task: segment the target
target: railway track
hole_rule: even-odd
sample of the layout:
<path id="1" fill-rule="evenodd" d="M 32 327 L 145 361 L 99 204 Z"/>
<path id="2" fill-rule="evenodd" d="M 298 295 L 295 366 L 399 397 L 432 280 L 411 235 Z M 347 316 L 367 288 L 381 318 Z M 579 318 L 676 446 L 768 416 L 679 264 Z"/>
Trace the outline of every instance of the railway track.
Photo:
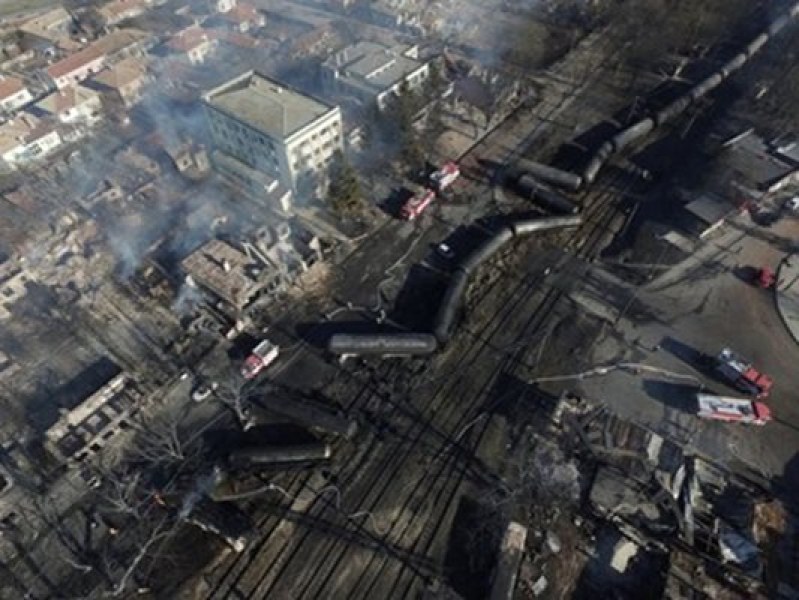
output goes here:
<path id="1" fill-rule="evenodd" d="M 445 447 L 440 452 L 449 454 L 449 458 L 439 462 L 439 467 L 433 473 L 423 473 L 408 500 L 431 506 L 453 506 L 466 475 L 464 467 L 455 454 L 449 453 L 449 448 Z M 408 539 L 409 545 L 404 544 L 405 539 L 414 537 L 409 520 L 394 542 L 406 548 L 413 554 L 427 556 L 445 520 L 438 517 L 437 512 L 433 511 L 429 523 L 417 529 L 421 532 L 415 540 Z M 517 331 L 516 339 L 529 339 L 541 334 L 550 314 L 566 293 L 556 290 L 551 290 L 545 293 L 525 325 Z M 605 203 L 598 202 L 595 220 L 590 225 L 590 230 L 578 254 L 588 258 L 601 248 L 601 241 L 607 233 L 607 226 L 615 216 L 613 209 Z M 357 586 L 350 593 L 349 598 L 368 598 L 378 582 L 390 577 L 384 572 L 388 570 L 399 570 L 395 592 L 391 597 L 404 598 L 411 592 L 412 581 L 399 585 L 408 570 L 394 563 L 384 562 L 373 575 L 369 584 Z M 478 412 L 487 410 L 479 402 L 485 396 L 481 391 L 475 398 L 452 431 L 458 431 L 457 426 L 475 422 L 479 425 L 472 430 L 472 443 L 476 448 L 488 428 L 488 421 L 481 425 L 476 420 Z M 503 356 L 490 378 L 490 385 L 502 374 L 516 374 L 519 370 L 526 369 L 524 357 L 528 349 L 523 347 L 512 354 Z M 479 342 L 485 351 L 493 352 L 484 340 Z M 418 494 L 426 494 L 426 498 L 418 500 Z M 446 472 L 451 475 L 445 478 Z"/>
<path id="2" fill-rule="evenodd" d="M 541 279 L 517 278 L 503 305 L 504 309 L 477 331 L 464 331 L 471 343 L 459 360 L 462 367 L 450 371 L 432 392 L 430 405 L 436 408 L 431 418 L 426 418 L 421 408 L 402 433 L 404 452 L 393 452 L 383 461 L 369 461 L 377 444 L 373 439 L 361 455 L 361 460 L 352 462 L 340 475 L 339 488 L 354 490 L 348 495 L 345 491 L 342 503 L 350 512 L 376 512 L 384 501 L 393 499 L 397 481 L 403 481 L 403 497 L 408 486 L 400 475 L 414 455 L 429 454 L 435 447 L 430 440 L 422 448 L 422 439 L 435 424 L 439 446 L 432 463 L 438 467 L 426 469 L 414 484 L 398 513 L 415 512 L 411 506 L 451 505 L 468 471 L 468 461 L 463 460 L 463 451 L 453 453 L 455 434 L 476 417 L 488 389 L 499 375 L 524 366 L 524 347 L 510 355 L 496 350 L 509 344 L 496 344 L 497 332 L 511 329 L 507 320 L 538 292 Z M 281 552 L 291 552 L 279 570 L 261 578 L 244 596 L 254 598 L 288 593 L 287 581 L 292 581 L 291 588 L 302 597 L 315 597 L 336 583 L 333 579 L 347 558 L 351 542 L 340 536 L 319 540 L 313 531 L 305 531 L 288 549 L 288 542 Z M 607 226 L 616 214 L 607 200 L 617 193 L 614 180 L 586 198 L 586 223 L 581 230 L 579 254 L 588 257 L 600 248 L 601 241 L 608 233 Z M 363 575 L 349 593 L 349 597 L 367 597 L 384 578 L 385 569 L 399 570 L 398 579 L 412 575 L 410 581 L 399 587 L 403 590 L 426 576 L 411 564 L 405 564 L 395 555 L 379 552 L 366 562 Z M 411 537 L 414 520 L 405 520 L 404 524 L 395 523 L 379 539 L 381 546 L 401 547 L 413 557 L 426 556 L 442 521 L 438 518 L 432 528 L 421 528 L 430 534 L 418 537 L 409 547 L 403 544 L 405 538 Z M 376 399 L 378 403 L 396 404 L 377 389 L 380 383 L 402 375 L 403 365 L 397 361 L 378 367 L 348 408 L 356 408 Z M 544 293 L 525 325 L 508 342 L 531 339 L 542 328 L 547 316 L 564 294 L 556 289 Z M 459 384 L 464 371 L 471 365 L 493 359 L 495 366 L 484 386 L 466 402 Z M 340 520 L 342 511 L 332 499 L 321 495 L 308 511 L 321 524 L 324 516 Z M 294 578 L 289 576 L 293 559 L 299 560 L 301 553 L 303 562 L 316 565 L 313 575 L 298 587 Z M 298 477 L 293 482 L 297 493 L 318 491 L 309 488 L 308 477 Z M 478 426 L 472 430 L 472 443 L 478 443 L 486 429 Z M 349 530 L 363 530 L 363 526 L 348 520 Z M 492 287 L 496 288 L 508 278 L 496 278 Z M 359 503 L 350 503 L 350 495 L 362 497 Z M 481 297 L 486 302 L 493 296 L 489 292 Z M 316 548 L 312 555 L 307 554 L 308 546 Z M 361 494 L 359 488 L 366 488 L 371 493 Z M 366 535 L 373 539 L 375 533 L 367 530 Z M 370 471 L 374 476 L 360 481 Z M 358 373 L 351 373 L 352 378 L 358 380 Z"/>
<path id="3" fill-rule="evenodd" d="M 336 486 L 341 492 L 340 504 L 332 494 L 321 493 L 311 474 L 296 474 L 286 483 L 289 496 L 316 495 L 304 515 L 317 526 L 295 533 L 278 548 L 271 547 L 277 540 L 271 538 L 284 519 L 292 520 L 291 505 L 273 507 L 258 520 L 261 542 L 233 563 L 220 578 L 211 597 L 224 598 L 235 592 L 241 597 L 319 597 L 343 584 L 341 577 L 352 557 L 353 535 L 359 535 L 375 543 L 375 548 L 401 548 L 407 559 L 394 551 L 371 552 L 361 564 L 362 573 L 347 591 L 347 598 L 369 597 L 390 571 L 397 580 L 395 597 L 404 597 L 416 583 L 438 574 L 429 552 L 443 522 L 434 506 L 452 506 L 465 478 L 485 484 L 491 481 L 462 438 L 464 429 L 482 412 L 485 399 L 498 377 L 523 365 L 524 348 L 510 354 L 501 350 L 537 334 L 563 293 L 540 288 L 544 278 L 517 277 L 507 272 L 494 280 L 473 304 L 473 312 L 486 303 L 497 303 L 497 293 L 502 297 L 501 307 L 487 322 L 474 329 L 467 329 L 458 336 L 468 344 L 456 360 L 457 366 L 433 381 L 423 381 L 409 390 L 408 397 L 425 397 L 424 407 L 393 397 L 380 389 L 384 384 L 409 375 L 407 364 L 393 360 L 379 365 L 369 377 L 342 368 L 340 375 L 356 389 L 345 396 L 352 399 L 345 407 L 352 411 L 366 411 L 370 405 L 390 407 L 394 415 L 387 424 L 396 443 L 380 442 L 375 434 L 355 452 L 337 474 Z M 612 186 L 604 185 L 584 199 L 587 219 L 577 236 L 585 239 L 580 252 L 589 252 L 606 234 L 604 214 L 615 216 L 611 207 L 600 213 Z M 399 498 L 403 498 L 392 512 L 399 515 L 385 530 L 376 531 L 368 519 L 360 522 L 347 517 L 352 514 L 372 515 Z M 468 372 L 485 363 L 493 366 L 481 386 L 470 388 Z M 478 422 L 466 432 L 473 447 L 482 439 L 488 425 Z M 524 146 L 531 144 L 551 119 L 546 118 L 524 138 Z M 414 476 L 408 466 L 422 457 L 427 463 L 420 476 Z M 261 554 L 269 545 L 270 555 L 281 556 L 280 564 L 266 563 Z M 509 149 L 503 160 L 509 161 L 524 149 L 519 146 Z M 322 524 L 343 520 L 344 524 L 336 530 Z M 402 516 L 428 513 L 427 521 Z M 531 313 L 524 308 L 535 300 Z M 310 575 L 303 565 L 314 565 Z M 519 327 L 519 315 L 528 316 Z M 506 290 L 509 276 L 513 284 Z"/>

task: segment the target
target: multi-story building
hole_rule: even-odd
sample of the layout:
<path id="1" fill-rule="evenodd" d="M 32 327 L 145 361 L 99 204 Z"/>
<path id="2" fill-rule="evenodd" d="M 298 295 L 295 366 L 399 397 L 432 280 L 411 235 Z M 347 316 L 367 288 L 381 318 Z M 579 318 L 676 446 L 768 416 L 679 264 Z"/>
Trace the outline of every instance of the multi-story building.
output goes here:
<path id="1" fill-rule="evenodd" d="M 70 30 L 74 27 L 73 23 L 73 19 L 69 12 L 62 7 L 58 7 L 38 15 L 26 21 L 18 28 L 23 37 L 33 37 L 53 42 L 69 36 Z"/>
<path id="2" fill-rule="evenodd" d="M 33 98 L 30 92 L 21 79 L 10 77 L 0 80 L 0 112 L 7 113 L 12 113 L 23 106 L 31 102 Z"/>
<path id="3" fill-rule="evenodd" d="M 57 129 L 53 126 L 42 123 L 32 115 L 27 114 L 16 118 L 0 126 L 0 158 L 8 166 L 14 168 L 18 165 L 44 157 L 60 145 L 62 140 Z"/>
<path id="4" fill-rule="evenodd" d="M 45 433 L 45 446 L 51 454 L 60 460 L 71 463 L 80 463 L 104 449 L 115 436 L 129 425 L 129 421 L 138 408 L 142 394 L 133 381 L 124 373 L 120 373 L 101 388 L 72 409 L 64 412 L 56 422 Z"/>
<path id="5" fill-rule="evenodd" d="M 394 28 L 398 28 L 404 24 L 407 16 L 404 9 L 406 4 L 405 0 L 373 0 L 368 5 L 368 14 L 373 22 L 381 27 Z"/>
<path id="6" fill-rule="evenodd" d="M 412 91 L 420 88 L 429 77 L 430 63 L 418 60 L 418 48 L 414 46 L 399 46 L 393 47 L 370 41 L 362 41 L 336 52 L 322 64 L 323 79 L 327 87 L 332 91 L 353 96 L 365 104 L 375 103 L 380 110 L 384 110 L 405 84 Z"/>
<path id="7" fill-rule="evenodd" d="M 112 32 L 92 43 L 85 48 L 47 67 L 44 72 L 58 89 L 78 83 L 97 73 L 105 66 L 129 56 L 142 56 L 146 44 L 150 36 L 141 31 L 130 29 L 125 29 Z"/>
<path id="8" fill-rule="evenodd" d="M 115 25 L 126 19 L 132 18 L 141 15 L 147 10 L 148 6 L 147 0 L 114 0 L 96 9 L 98 14 L 105 25 L 110 26 Z"/>
<path id="9" fill-rule="evenodd" d="M 175 54 L 179 56 L 184 57 L 193 65 L 198 65 L 204 63 L 207 57 L 212 54 L 218 45 L 218 41 L 211 30 L 209 31 L 199 26 L 193 25 L 180 31 L 173 36 L 166 42 L 166 46 Z"/>
<path id="10" fill-rule="evenodd" d="M 250 169 L 270 176 L 295 193 L 321 194 L 326 186 L 327 169 L 336 151 L 343 151 L 343 138 L 341 113 L 339 108 L 299 92 L 251 70 L 202 95 L 212 138 L 216 149 L 232 161 L 243 166 L 235 176 L 240 177 Z M 218 160 L 214 167 L 221 169 Z"/>
<path id="11" fill-rule="evenodd" d="M 106 56 L 90 47 L 71 55 L 49 66 L 45 71 L 57 89 L 62 89 L 66 87 L 80 82 L 101 70 L 106 60 Z"/>
<path id="12" fill-rule="evenodd" d="M 213 239 L 196 250 L 184 259 L 181 264 L 188 277 L 187 283 L 205 289 L 226 303 L 237 313 L 245 307 L 265 288 L 260 276 L 261 270 L 257 268 L 257 263 L 245 254 L 224 241 Z"/>
<path id="13" fill-rule="evenodd" d="M 146 72 L 146 68 L 141 59 L 131 57 L 127 58 L 103 71 L 91 79 L 88 85 L 102 93 L 110 110 L 123 110 L 131 107 L 141 99 L 143 89 L 149 79 Z"/>
<path id="14" fill-rule="evenodd" d="M 269 303 L 288 290 L 294 281 L 321 258 L 321 242 L 315 235 L 284 220 L 273 227 L 267 226 L 260 228 L 246 239 L 238 240 L 236 246 L 218 239 L 211 240 L 199 247 L 180 263 L 186 275 L 186 284 L 201 289 L 215 301 L 222 300 L 222 304 L 214 305 L 236 318 L 256 300 L 262 305 Z"/>
<path id="15" fill-rule="evenodd" d="M 250 30 L 265 26 L 266 24 L 266 15 L 251 4 L 244 3 L 240 3 L 228 11 L 220 14 L 219 19 L 229 28 L 240 33 L 244 33 Z"/>
<path id="16" fill-rule="evenodd" d="M 101 117 L 102 109 L 102 101 L 99 93 L 82 85 L 75 85 L 54 92 L 47 96 L 36 104 L 35 108 L 42 116 L 53 117 L 64 123 L 81 123 L 91 124 L 98 121 Z"/>

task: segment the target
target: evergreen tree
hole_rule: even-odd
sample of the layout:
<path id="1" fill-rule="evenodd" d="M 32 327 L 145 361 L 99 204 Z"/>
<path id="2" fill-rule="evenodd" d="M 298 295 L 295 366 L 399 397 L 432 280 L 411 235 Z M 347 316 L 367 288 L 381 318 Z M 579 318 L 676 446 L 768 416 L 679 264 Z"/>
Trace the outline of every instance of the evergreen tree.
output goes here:
<path id="1" fill-rule="evenodd" d="M 421 107 L 422 101 L 409 87 L 405 81 L 400 88 L 397 98 L 388 111 L 397 128 L 401 159 L 410 172 L 417 172 L 424 167 L 426 156 L 417 132 L 414 127 L 414 120 Z"/>
<path id="2" fill-rule="evenodd" d="M 330 173 L 330 183 L 328 191 L 328 199 L 334 211 L 340 214 L 346 214 L 354 212 L 360 208 L 362 200 L 360 184 L 357 173 L 341 151 L 337 151 L 334 155 Z"/>

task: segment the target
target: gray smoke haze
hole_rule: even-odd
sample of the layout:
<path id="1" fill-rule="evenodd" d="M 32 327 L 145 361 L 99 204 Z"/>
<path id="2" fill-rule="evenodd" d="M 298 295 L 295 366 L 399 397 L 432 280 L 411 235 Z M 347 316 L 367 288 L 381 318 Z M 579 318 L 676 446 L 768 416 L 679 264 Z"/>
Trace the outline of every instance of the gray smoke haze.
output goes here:
<path id="1" fill-rule="evenodd" d="M 205 300 L 203 295 L 198 288 L 183 281 L 172 304 L 171 308 L 174 313 L 178 315 L 183 316 L 191 314 L 196 307 L 204 303 Z"/>
<path id="2" fill-rule="evenodd" d="M 70 199 L 77 201 L 102 225 L 108 247 L 117 259 L 117 276 L 125 280 L 134 273 L 152 247 L 160 242 L 172 253 L 188 252 L 211 236 L 211 223 L 220 216 L 232 214 L 229 223 L 245 223 L 251 220 L 251 215 L 242 213 L 239 202 L 229 196 L 229 192 L 212 178 L 200 183 L 186 181 L 175 172 L 167 151 L 173 151 L 190 142 L 208 144 L 205 119 L 200 102 L 177 102 L 169 94 L 177 83 L 165 78 L 165 71 L 153 81 L 141 100 L 132 111 L 132 124 L 119 130 L 122 135 L 103 133 L 88 140 L 60 171 L 58 184 L 68 192 Z M 135 150 L 159 166 L 160 174 L 154 175 L 127 162 L 129 141 Z M 122 189 L 122 200 L 99 199 L 95 202 L 90 199 L 113 185 Z M 141 188 L 150 179 L 154 185 Z"/>
<path id="3" fill-rule="evenodd" d="M 152 247 L 160 243 L 175 255 L 189 251 L 216 233 L 210 230 L 210 223 L 222 215 L 232 215 L 224 227 L 231 232 L 238 226 L 252 225 L 252 216 L 242 207 L 243 203 L 212 178 L 202 183 L 189 184 L 170 171 L 169 158 L 157 149 L 174 150 L 189 142 L 198 142 L 210 147 L 205 115 L 198 97 L 199 92 L 235 75 L 246 67 L 259 67 L 308 93 L 323 95 L 323 89 L 312 65 L 322 58 L 293 60 L 287 67 L 278 68 L 279 60 L 272 54 L 267 56 L 262 48 L 251 51 L 219 48 L 216 54 L 224 60 L 209 59 L 202 67 L 191 69 L 193 82 L 187 82 L 171 59 L 154 59 L 150 67 L 153 77 L 142 99 L 131 112 L 132 125 L 120 128 L 119 136 L 99 135 L 86 141 L 75 156 L 61 172 L 59 182 L 72 200 L 85 199 L 115 184 L 122 188 L 125 198 L 120 201 L 101 200 L 85 207 L 102 225 L 110 249 L 119 261 L 118 276 L 126 278 L 133 274 Z M 433 35 L 443 40 L 480 33 L 473 15 L 485 14 L 486 4 L 457 0 L 428 5 L 419 15 L 421 23 L 431 10 L 436 16 Z M 158 162 L 163 173 L 145 197 L 127 196 L 137 188 L 135 169 L 121 162 L 120 152 L 128 141 L 125 136 L 131 137 L 136 147 Z M 396 155 L 397 137 L 381 135 L 376 148 L 387 155 Z M 340 24 L 334 26 L 342 43 L 352 42 L 360 33 Z M 194 14 L 208 13 L 211 4 L 200 0 L 189 2 Z M 517 10 L 529 10 L 539 5 L 535 0 L 516 2 Z M 504 22 L 490 32 L 495 42 L 503 39 Z M 480 58 L 491 63 L 500 56 L 491 54 L 492 44 L 487 44 L 488 53 Z M 279 53 L 283 59 L 295 40 L 288 39 Z M 504 5 L 498 0 L 488 8 Z"/>

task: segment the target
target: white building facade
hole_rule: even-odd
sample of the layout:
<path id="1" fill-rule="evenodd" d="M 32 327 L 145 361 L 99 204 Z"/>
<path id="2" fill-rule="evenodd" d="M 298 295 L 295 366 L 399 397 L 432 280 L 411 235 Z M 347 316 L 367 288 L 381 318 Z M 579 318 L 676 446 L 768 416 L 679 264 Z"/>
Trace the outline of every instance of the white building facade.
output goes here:
<path id="1" fill-rule="evenodd" d="M 206 93 L 203 98 L 212 138 L 217 151 L 249 168 L 274 178 L 284 187 L 296 193 L 322 194 L 327 182 L 327 170 L 336 151 L 343 151 L 343 127 L 340 109 L 287 87 L 255 72 L 248 72 Z M 237 173 L 239 177 L 247 170 L 240 167 Z"/>
<path id="2" fill-rule="evenodd" d="M 14 78 L 7 78 L 0 81 L 0 111 L 7 113 L 13 113 L 18 109 L 32 102 L 33 98 L 30 92 L 21 80 Z"/>
<path id="3" fill-rule="evenodd" d="M 47 116 L 53 117 L 66 124 L 79 123 L 94 124 L 102 118 L 102 99 L 99 93 L 82 85 L 75 85 L 53 92 L 35 105 L 40 112 Z"/>
<path id="4" fill-rule="evenodd" d="M 391 46 L 369 41 L 362 41 L 336 52 L 322 64 L 322 72 L 325 83 L 331 91 L 346 94 L 354 97 L 365 104 L 374 102 L 380 110 L 384 110 L 404 86 L 413 91 L 419 90 L 430 77 L 430 62 L 419 60 L 417 46 Z"/>
<path id="5" fill-rule="evenodd" d="M 31 162 L 44 157 L 61 145 L 62 139 L 57 129 L 53 126 L 47 125 L 32 115 L 27 114 L 0 125 L 0 159 L 8 167 L 15 168 L 19 165 Z"/>

